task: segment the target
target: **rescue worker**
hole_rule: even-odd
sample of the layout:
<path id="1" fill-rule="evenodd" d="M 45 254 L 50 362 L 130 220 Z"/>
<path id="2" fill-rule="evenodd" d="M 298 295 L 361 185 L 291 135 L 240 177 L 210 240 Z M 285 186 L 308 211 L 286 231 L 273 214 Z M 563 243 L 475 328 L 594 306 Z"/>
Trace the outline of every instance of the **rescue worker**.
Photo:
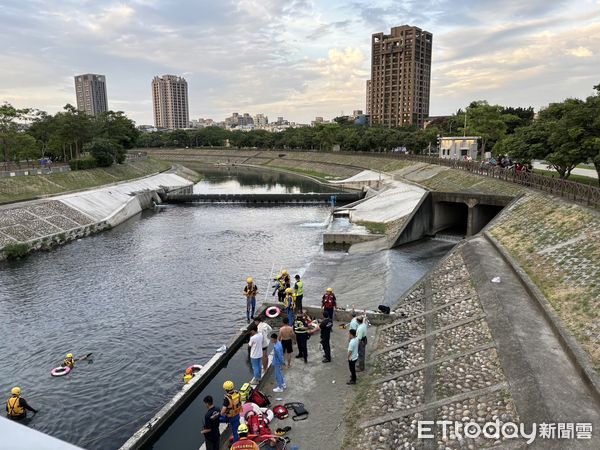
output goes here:
<path id="1" fill-rule="evenodd" d="M 240 424 L 240 414 L 242 411 L 242 402 L 240 393 L 234 389 L 235 387 L 232 381 L 229 380 L 224 382 L 223 387 L 225 394 L 222 408 L 221 409 L 221 413 L 222 421 L 232 425 L 233 441 L 234 443 L 238 441 L 238 428 Z"/>
<path id="2" fill-rule="evenodd" d="M 319 325 L 321 342 L 324 354 L 323 363 L 331 362 L 330 336 L 333 326 L 333 321 L 327 316 L 329 315 L 324 315 L 324 318 Z"/>
<path id="3" fill-rule="evenodd" d="M 278 298 L 279 302 L 283 302 L 286 293 L 286 289 L 291 287 L 290 278 L 287 270 L 282 270 L 280 274 L 273 279 L 277 282 L 276 292 L 278 293 Z M 273 294 L 275 294 L 275 290 Z"/>
<path id="4" fill-rule="evenodd" d="M 35 415 L 38 411 L 30 406 L 25 399 L 21 397 L 21 391 L 20 387 L 13 387 L 11 391 L 11 397 L 7 401 L 6 407 L 7 417 L 13 420 L 21 420 L 26 418 L 27 411 L 32 411 Z"/>
<path id="5" fill-rule="evenodd" d="M 184 384 L 188 384 L 189 382 L 193 377 L 193 371 L 191 367 L 188 367 L 185 372 L 185 374 L 183 377 Z"/>
<path id="6" fill-rule="evenodd" d="M 294 292 L 296 300 L 296 311 L 298 312 L 302 312 L 303 288 L 303 282 L 299 274 L 295 275 L 295 277 L 296 281 L 294 287 Z"/>
<path id="7" fill-rule="evenodd" d="M 248 438 L 249 430 L 247 424 L 242 424 L 237 427 L 236 433 L 239 437 L 239 440 L 234 440 L 233 445 L 229 448 L 232 450 L 260 450 L 260 449 L 257 443 L 253 441 Z"/>
<path id="8" fill-rule="evenodd" d="M 322 298 L 322 306 L 323 314 L 327 314 L 330 319 L 334 320 L 334 310 L 337 306 L 335 293 L 334 295 L 332 287 L 328 287 L 325 293 Z"/>
<path id="9" fill-rule="evenodd" d="M 243 292 L 246 298 L 246 305 L 247 309 L 246 313 L 247 317 L 247 323 L 250 323 L 250 321 L 254 316 L 256 304 L 256 296 L 258 292 L 258 288 L 254 282 L 252 277 L 248 277 L 246 286 L 244 287 Z"/>
<path id="10" fill-rule="evenodd" d="M 296 358 L 303 358 L 304 362 L 307 363 L 307 342 L 309 338 L 308 329 L 303 315 L 298 315 L 294 323 L 294 332 L 296 336 L 296 339 L 299 352 Z"/>
<path id="11" fill-rule="evenodd" d="M 74 366 L 76 361 L 74 360 L 73 355 L 72 353 L 68 353 L 62 364 L 62 366 L 68 367 L 72 370 Z"/>
<path id="12" fill-rule="evenodd" d="M 287 288 L 285 291 L 285 296 L 283 300 L 283 306 L 287 314 L 289 323 L 293 324 L 294 322 L 295 301 L 296 301 L 292 288 Z"/>

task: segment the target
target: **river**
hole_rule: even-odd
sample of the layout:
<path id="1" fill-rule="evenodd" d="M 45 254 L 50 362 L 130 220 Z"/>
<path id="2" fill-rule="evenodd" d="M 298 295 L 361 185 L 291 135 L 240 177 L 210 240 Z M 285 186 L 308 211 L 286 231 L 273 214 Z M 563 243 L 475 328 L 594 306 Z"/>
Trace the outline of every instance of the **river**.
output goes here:
<path id="1" fill-rule="evenodd" d="M 38 253 L 22 261 L 0 263 L 0 319 L 4 336 L 0 344 L 0 391 L 7 397 L 11 387 L 19 384 L 26 399 L 41 412 L 30 420 L 28 426 L 89 449 L 115 449 L 169 400 L 181 386 L 184 367 L 205 361 L 245 323 L 245 309 L 241 291 L 247 276 L 253 276 L 261 291 L 258 300 L 271 293 L 269 277 L 282 268 L 305 275 L 307 304 L 315 304 L 326 285 L 335 284 L 341 303 L 357 303 L 368 288 L 372 297 L 390 303 L 448 251 L 451 244 L 435 241 L 369 256 L 322 251 L 321 234 L 330 224 L 330 208 L 325 206 L 265 206 L 213 205 L 162 207 L 140 214 L 115 229 L 80 240 L 47 253 Z M 324 191 L 323 187 L 297 176 L 236 169 L 206 169 L 206 179 L 194 187 L 196 192 L 295 192 Z M 81 362 L 69 376 L 52 378 L 49 371 L 60 363 L 67 351 L 79 355 L 93 352 L 93 363 Z M 382 276 L 368 276 L 369 270 Z M 366 277 L 372 284 L 361 282 Z"/>

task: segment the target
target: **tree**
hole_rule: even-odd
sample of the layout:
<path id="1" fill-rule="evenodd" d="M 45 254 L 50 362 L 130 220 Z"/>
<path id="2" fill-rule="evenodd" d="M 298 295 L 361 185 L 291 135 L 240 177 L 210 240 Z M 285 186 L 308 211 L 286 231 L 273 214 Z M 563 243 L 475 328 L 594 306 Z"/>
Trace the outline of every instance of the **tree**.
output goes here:
<path id="1" fill-rule="evenodd" d="M 92 157 L 96 160 L 99 167 L 107 167 L 112 165 L 115 160 L 119 157 L 119 153 L 123 150 L 122 146 L 118 143 L 112 140 L 104 138 L 94 138 L 92 141 L 84 145 L 84 151 L 89 152 Z"/>
<path id="2" fill-rule="evenodd" d="M 44 111 L 37 111 L 30 126 L 27 131 L 30 134 L 37 140 L 41 148 L 41 156 L 44 157 L 48 151 L 50 141 L 54 133 L 56 133 L 57 125 L 54 116 L 48 114 Z"/>
<path id="3" fill-rule="evenodd" d="M 39 156 L 39 152 L 38 145 L 34 137 L 26 133 L 18 133 L 15 138 L 14 143 L 14 149 L 13 156 L 14 160 L 18 165 L 22 160 L 26 160 L 28 164 L 30 160 L 35 160 Z"/>
<path id="4" fill-rule="evenodd" d="M 12 159 L 11 154 L 16 141 L 17 135 L 20 129 L 20 124 L 24 121 L 28 120 L 31 110 L 26 108 L 22 109 L 17 109 L 7 102 L 0 106 L 0 146 L 2 147 L 3 157 L 3 161 L 6 163 Z"/>
<path id="5" fill-rule="evenodd" d="M 481 155 L 485 153 L 488 147 L 493 147 L 494 144 L 505 136 L 508 129 L 507 122 L 518 120 L 517 116 L 503 113 L 503 107 L 496 105 L 490 105 L 485 101 L 474 101 L 466 108 L 466 112 L 457 116 L 458 122 L 464 124 L 466 115 L 466 129 L 463 125 L 460 129 L 464 134 L 481 136 Z"/>
<path id="6" fill-rule="evenodd" d="M 134 122 L 125 116 L 122 111 L 107 111 L 96 117 L 95 122 L 96 129 L 94 135 L 97 137 L 102 137 L 113 140 L 126 149 L 133 148 L 138 140 L 140 133 L 135 126 Z"/>

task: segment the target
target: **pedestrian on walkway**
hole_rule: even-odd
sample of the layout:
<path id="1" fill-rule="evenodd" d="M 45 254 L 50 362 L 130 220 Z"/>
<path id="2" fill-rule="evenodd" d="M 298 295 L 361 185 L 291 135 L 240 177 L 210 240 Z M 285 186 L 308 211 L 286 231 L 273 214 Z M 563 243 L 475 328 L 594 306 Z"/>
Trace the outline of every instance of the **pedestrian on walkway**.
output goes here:
<path id="1" fill-rule="evenodd" d="M 333 326 L 333 321 L 326 315 L 324 315 L 324 319 L 319 323 L 321 343 L 323 349 L 324 355 L 322 362 L 325 363 L 331 362 L 330 336 Z"/>
<path id="2" fill-rule="evenodd" d="M 251 363 L 253 371 L 253 378 L 249 384 L 258 384 L 261 380 L 262 361 L 263 347 L 262 343 L 263 339 L 262 334 L 259 333 L 257 328 L 253 323 L 250 327 L 250 333 L 251 337 L 249 342 Z"/>
<path id="3" fill-rule="evenodd" d="M 330 319 L 334 320 L 334 311 L 337 305 L 336 301 L 336 297 L 333 292 L 333 288 L 328 287 L 325 293 L 322 298 L 322 307 L 323 313 L 328 315 Z"/>
<path id="4" fill-rule="evenodd" d="M 277 387 L 273 389 L 273 392 L 282 392 L 287 388 L 282 372 L 282 368 L 285 364 L 283 346 L 281 342 L 282 341 L 278 341 L 278 337 L 276 333 L 272 333 L 270 337 L 271 342 L 273 345 L 273 359 L 272 364 L 274 368 L 275 374 L 275 378 L 277 383 Z"/>
<path id="5" fill-rule="evenodd" d="M 250 321 L 254 316 L 256 304 L 256 296 L 258 292 L 258 288 L 254 282 L 252 277 L 247 277 L 247 283 L 243 290 L 244 295 L 246 298 L 246 305 L 247 309 L 246 313 L 247 317 L 247 323 L 250 323 Z"/>
<path id="6" fill-rule="evenodd" d="M 264 322 L 260 316 L 254 318 L 254 322 L 257 326 L 258 331 L 263 337 L 263 347 L 262 364 L 262 368 L 263 372 L 266 372 L 268 365 L 268 351 L 270 339 L 270 335 L 272 331 L 272 327 L 268 323 Z"/>
<path id="7" fill-rule="evenodd" d="M 219 422 L 219 410 L 214 406 L 213 397 L 209 395 L 206 395 L 203 400 L 207 410 L 204 420 L 204 426 L 202 432 L 204 436 L 206 450 L 219 450 L 220 437 Z"/>
<path id="8" fill-rule="evenodd" d="M 279 328 L 279 342 L 280 340 L 284 351 L 284 355 L 287 362 L 287 367 L 290 368 L 291 364 L 293 349 L 293 341 L 295 337 L 294 331 L 290 324 L 288 317 L 284 317 L 282 320 L 283 325 Z"/>
<path id="9" fill-rule="evenodd" d="M 356 312 L 353 311 L 352 314 L 352 318 L 349 324 L 348 328 L 357 330 L 359 324 L 358 324 Z"/>
<path id="10" fill-rule="evenodd" d="M 357 371 L 361 372 L 365 370 L 365 361 L 367 341 L 367 331 L 368 327 L 365 315 L 357 317 L 358 327 L 356 331 L 356 335 L 359 343 L 358 350 L 358 366 Z"/>
<path id="11" fill-rule="evenodd" d="M 304 289 L 303 282 L 299 274 L 295 275 L 295 277 L 296 281 L 294 285 L 294 290 L 296 306 L 296 312 L 301 313 L 303 308 L 302 302 L 303 300 L 303 295 Z"/>
<path id="12" fill-rule="evenodd" d="M 351 385 L 356 384 L 356 363 L 358 359 L 358 340 L 356 336 L 356 330 L 350 329 L 348 337 L 349 341 L 348 347 L 347 356 L 351 378 L 346 384 Z"/>
<path id="13" fill-rule="evenodd" d="M 306 364 L 307 362 L 307 342 L 309 338 L 308 329 L 303 315 L 298 315 L 294 323 L 294 331 L 296 338 L 298 349 L 298 355 L 296 355 L 296 358 L 302 358 Z"/>

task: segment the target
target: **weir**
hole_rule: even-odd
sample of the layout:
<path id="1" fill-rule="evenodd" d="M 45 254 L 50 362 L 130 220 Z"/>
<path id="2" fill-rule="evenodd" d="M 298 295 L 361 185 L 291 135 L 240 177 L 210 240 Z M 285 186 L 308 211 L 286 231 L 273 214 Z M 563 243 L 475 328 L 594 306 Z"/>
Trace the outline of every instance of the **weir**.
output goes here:
<path id="1" fill-rule="evenodd" d="M 263 205 L 276 204 L 348 204 L 360 200 L 365 196 L 365 192 L 332 192 L 330 193 L 296 193 L 274 194 L 257 193 L 241 194 L 190 194 L 168 193 L 161 195 L 161 198 L 164 203 L 179 204 L 192 203 L 242 203 Z"/>

